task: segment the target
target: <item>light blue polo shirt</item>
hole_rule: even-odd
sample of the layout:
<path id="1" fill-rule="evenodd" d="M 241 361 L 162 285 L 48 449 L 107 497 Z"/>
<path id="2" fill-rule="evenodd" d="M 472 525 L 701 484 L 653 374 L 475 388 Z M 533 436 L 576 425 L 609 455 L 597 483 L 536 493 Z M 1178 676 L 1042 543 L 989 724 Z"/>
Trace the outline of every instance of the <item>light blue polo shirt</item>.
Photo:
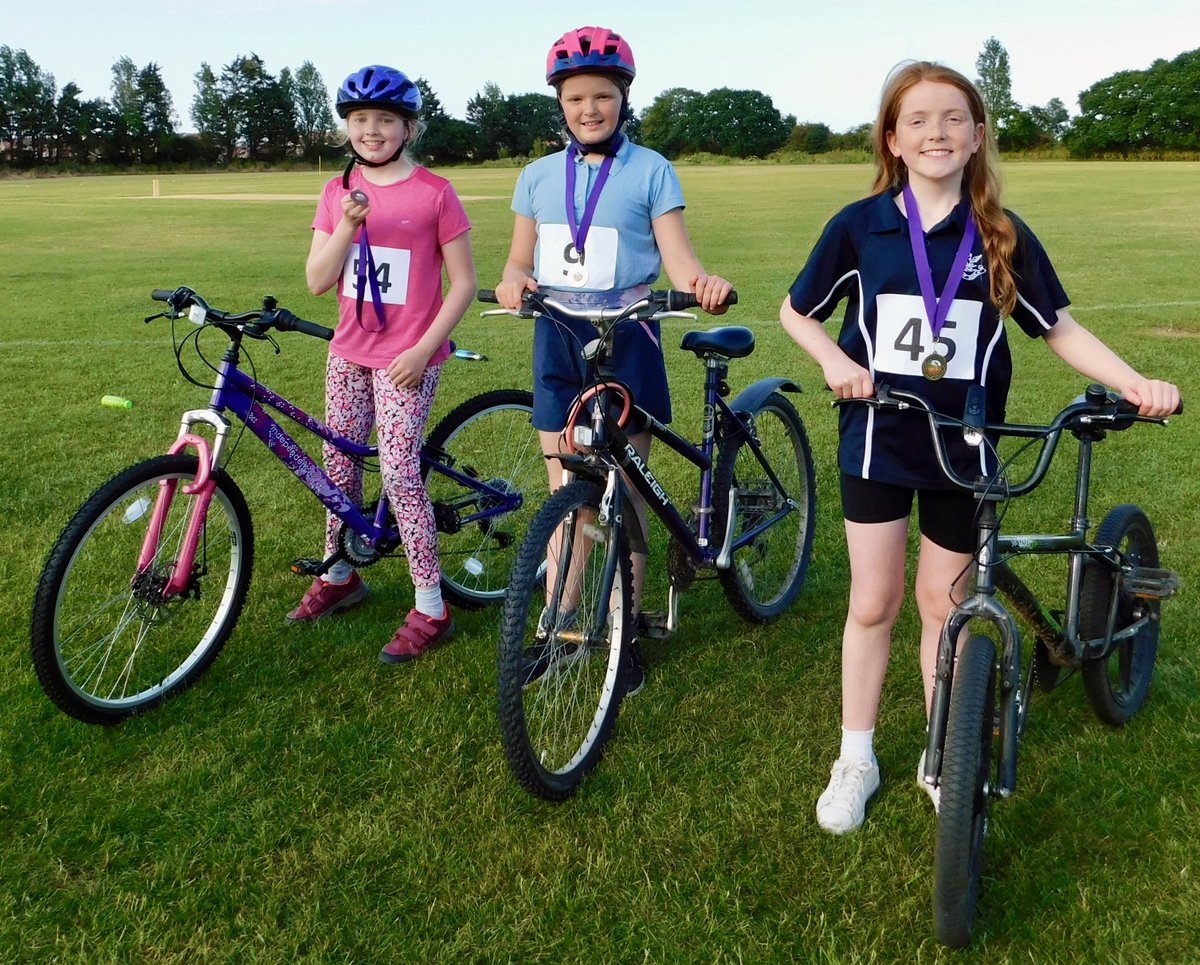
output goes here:
<path id="1" fill-rule="evenodd" d="M 522 170 L 515 188 L 511 210 L 536 222 L 539 234 L 534 254 L 535 277 L 540 287 L 579 291 L 607 291 L 654 283 L 662 271 L 662 260 L 653 236 L 652 221 L 673 209 L 685 207 L 682 190 L 671 164 L 658 153 L 624 139 L 600 194 L 581 263 L 573 248 L 566 210 L 566 151 L 536 160 Z M 599 173 L 600 165 L 586 163 L 576 154 L 575 216 L 578 222 L 583 216 L 585 205 Z"/>

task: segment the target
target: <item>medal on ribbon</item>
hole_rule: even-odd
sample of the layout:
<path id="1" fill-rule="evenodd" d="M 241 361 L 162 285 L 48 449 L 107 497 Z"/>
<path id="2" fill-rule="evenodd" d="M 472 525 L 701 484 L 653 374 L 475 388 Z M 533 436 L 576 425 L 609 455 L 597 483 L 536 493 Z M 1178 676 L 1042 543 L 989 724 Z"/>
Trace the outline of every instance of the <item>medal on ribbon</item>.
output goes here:
<path id="1" fill-rule="evenodd" d="M 566 210 L 573 246 L 580 260 L 565 272 L 567 282 L 574 287 L 583 288 L 588 282 L 588 273 L 584 263 L 585 241 L 592 222 L 601 192 L 608 177 L 614 161 L 614 155 L 607 155 L 601 164 L 596 180 L 586 197 L 582 218 L 578 220 L 575 213 L 576 167 L 576 150 L 567 150 L 566 155 L 566 190 L 565 194 Z"/>
<path id="2" fill-rule="evenodd" d="M 941 294 L 935 294 L 932 274 L 925 246 L 925 233 L 921 223 L 919 210 L 910 186 L 906 183 L 903 189 L 903 198 L 909 225 L 909 235 L 916 270 L 927 317 L 934 340 L 929 354 L 921 361 L 921 372 L 927 380 L 936 381 L 945 376 L 949 366 L 949 354 L 944 343 L 937 340 L 945 323 L 971 253 L 976 234 L 976 226 L 973 212 L 968 208 L 965 229 Z"/>

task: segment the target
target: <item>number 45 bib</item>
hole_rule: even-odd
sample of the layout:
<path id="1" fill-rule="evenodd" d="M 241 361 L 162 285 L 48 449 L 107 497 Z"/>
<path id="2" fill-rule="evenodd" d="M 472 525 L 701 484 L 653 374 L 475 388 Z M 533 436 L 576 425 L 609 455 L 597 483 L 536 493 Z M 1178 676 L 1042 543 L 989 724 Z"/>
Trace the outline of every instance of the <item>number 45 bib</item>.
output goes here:
<path id="1" fill-rule="evenodd" d="M 955 299 L 936 341 L 926 318 L 922 297 L 918 295 L 881 294 L 876 299 L 877 317 L 876 339 L 873 362 L 874 371 L 916 377 L 922 377 L 922 361 L 934 351 L 945 357 L 947 365 L 946 379 L 974 380 L 982 305 L 979 301 Z"/>

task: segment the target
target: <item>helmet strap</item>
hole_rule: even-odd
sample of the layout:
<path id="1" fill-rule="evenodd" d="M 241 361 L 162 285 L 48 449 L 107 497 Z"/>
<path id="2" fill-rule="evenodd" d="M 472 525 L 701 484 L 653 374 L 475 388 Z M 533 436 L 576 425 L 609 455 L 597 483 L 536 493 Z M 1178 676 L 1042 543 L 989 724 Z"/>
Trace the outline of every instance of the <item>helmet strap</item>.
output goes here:
<path id="1" fill-rule="evenodd" d="M 401 143 L 393 155 L 387 161 L 372 161 L 364 158 L 356 152 L 352 145 L 347 144 L 351 157 L 344 171 L 342 181 L 344 188 L 349 189 L 349 176 L 355 165 L 359 164 L 369 167 L 382 167 L 395 162 L 401 157 L 407 145 L 407 141 Z"/>

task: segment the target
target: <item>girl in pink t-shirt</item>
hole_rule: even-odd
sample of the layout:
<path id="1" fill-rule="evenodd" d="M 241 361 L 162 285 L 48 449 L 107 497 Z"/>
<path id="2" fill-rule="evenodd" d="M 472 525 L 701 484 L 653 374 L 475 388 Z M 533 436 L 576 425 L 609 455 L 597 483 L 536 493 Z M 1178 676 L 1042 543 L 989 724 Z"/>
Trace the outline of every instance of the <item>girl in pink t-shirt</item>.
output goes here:
<path id="1" fill-rule="evenodd" d="M 378 657 L 389 664 L 413 660 L 455 631 L 450 611 L 441 596 L 436 528 L 432 508 L 421 479 L 419 451 L 444 360 L 449 354 L 448 336 L 474 297 L 476 281 L 465 212 L 450 182 L 413 163 L 404 148 L 420 134 L 421 94 L 401 71 L 373 64 L 348 76 L 337 93 L 337 111 L 347 124 L 352 159 L 344 175 L 327 183 L 318 204 L 306 269 L 308 287 L 317 295 L 338 286 L 339 324 L 331 344 L 326 377 L 326 420 L 331 429 L 362 444 L 376 428 L 382 481 L 403 539 L 416 592 L 416 605 Z M 353 606 L 367 597 L 368 587 L 346 559 L 336 558 L 287 618 L 289 622 L 317 620 Z M 328 475 L 355 501 L 361 501 L 362 467 L 328 444 L 323 452 Z M 339 520 L 330 514 L 326 529 L 326 558 L 336 556 Z M 442 267 L 449 278 L 448 292 L 442 296 Z"/>

